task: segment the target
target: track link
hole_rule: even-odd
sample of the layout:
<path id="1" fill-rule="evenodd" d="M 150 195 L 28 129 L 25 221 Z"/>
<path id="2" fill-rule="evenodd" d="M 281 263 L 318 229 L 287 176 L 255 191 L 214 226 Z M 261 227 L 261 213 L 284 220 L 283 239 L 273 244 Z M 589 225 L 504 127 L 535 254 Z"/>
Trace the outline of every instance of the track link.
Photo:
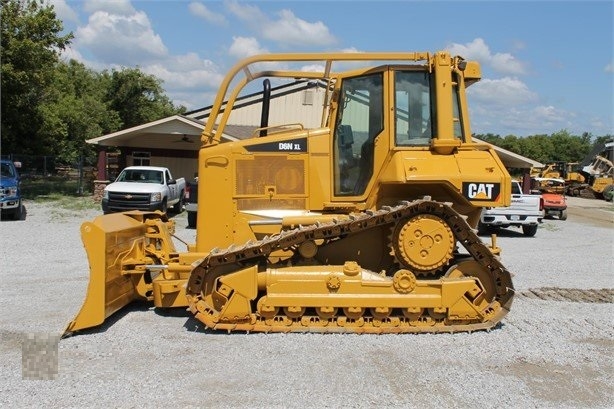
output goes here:
<path id="1" fill-rule="evenodd" d="M 283 332 L 320 332 L 393 333 L 450 332 L 490 329 L 499 323 L 511 308 L 514 292 L 510 273 L 490 250 L 478 237 L 462 216 L 452 209 L 450 205 L 425 199 L 408 202 L 403 202 L 397 206 L 351 215 L 346 219 L 326 223 L 303 226 L 239 246 L 232 246 L 223 250 L 215 249 L 206 257 L 194 264 L 186 290 L 190 311 L 208 328 L 232 331 Z M 221 296 L 217 291 L 220 279 L 246 269 L 256 269 L 266 263 L 267 257 L 276 250 L 294 249 L 306 241 L 341 239 L 345 236 L 382 226 L 393 226 L 400 221 L 422 214 L 434 215 L 442 219 L 452 231 L 456 241 L 466 249 L 469 254 L 465 259 L 473 260 L 483 272 L 479 279 L 489 281 L 490 299 L 485 306 L 483 301 L 477 316 L 465 319 L 452 319 L 436 308 L 426 308 L 415 314 L 407 313 L 402 314 L 395 308 L 395 312 L 365 308 L 369 313 L 357 313 L 333 305 L 329 308 L 281 309 L 265 314 L 253 311 L 243 316 L 222 316 L 221 311 L 228 306 L 230 297 L 235 290 L 231 284 L 222 284 Z M 444 276 L 436 279 L 419 281 L 430 283 L 443 283 L 459 279 Z M 405 282 L 412 283 L 410 277 L 415 281 L 413 273 L 403 271 Z M 329 289 L 337 284 L 328 282 Z M 258 300 L 252 299 L 252 308 Z M 319 266 L 324 269 L 331 266 Z"/>

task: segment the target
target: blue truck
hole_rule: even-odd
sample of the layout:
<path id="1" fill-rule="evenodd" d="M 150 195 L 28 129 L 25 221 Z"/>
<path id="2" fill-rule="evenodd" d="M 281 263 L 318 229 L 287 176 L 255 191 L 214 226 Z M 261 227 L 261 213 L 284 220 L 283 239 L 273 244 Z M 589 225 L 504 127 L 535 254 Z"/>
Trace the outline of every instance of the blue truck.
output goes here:
<path id="1" fill-rule="evenodd" d="M 20 186 L 20 177 L 16 166 L 12 161 L 2 159 L 0 162 L 0 213 L 2 217 L 6 216 L 10 217 L 14 220 L 21 220 L 23 216 L 23 210 Z"/>

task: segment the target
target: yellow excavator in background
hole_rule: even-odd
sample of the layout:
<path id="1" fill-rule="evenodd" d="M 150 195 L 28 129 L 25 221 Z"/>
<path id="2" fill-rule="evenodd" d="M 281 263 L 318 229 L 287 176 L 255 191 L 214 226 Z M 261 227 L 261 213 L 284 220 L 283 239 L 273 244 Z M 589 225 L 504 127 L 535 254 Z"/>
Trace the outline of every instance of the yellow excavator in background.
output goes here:
<path id="1" fill-rule="evenodd" d="M 585 198 L 602 198 L 611 201 L 614 194 L 614 165 L 612 161 L 613 155 L 614 142 L 608 141 L 595 147 L 583 161 L 584 167 L 579 163 L 568 163 L 561 161 L 553 162 L 542 168 L 531 168 L 531 176 L 536 183 L 534 187 L 542 191 L 565 194 L 572 196 L 581 196 Z M 546 181 L 552 179 L 564 179 L 564 186 L 553 186 Z"/>
<path id="2" fill-rule="evenodd" d="M 579 195 L 590 198 L 602 198 L 611 202 L 614 191 L 614 163 L 605 156 L 596 155 L 588 165 L 583 167 L 582 172 L 586 175 L 587 185 L 581 185 L 582 189 L 579 190 Z M 609 148 L 612 151 L 612 144 L 610 141 Z M 607 152 L 602 153 L 607 154 Z"/>
<path id="3" fill-rule="evenodd" d="M 571 194 L 573 188 L 584 184 L 586 179 L 579 170 L 579 162 L 569 163 L 562 161 L 557 161 L 548 164 L 542 168 L 531 168 L 530 177 L 538 180 L 560 179 L 564 180 L 564 184 L 554 187 L 544 182 L 538 186 L 541 190 L 561 194 Z"/>
<path id="4" fill-rule="evenodd" d="M 199 161 L 197 237 L 185 252 L 177 252 L 173 243 L 174 222 L 159 213 L 137 211 L 104 215 L 82 225 L 81 232 L 90 265 L 90 280 L 85 302 L 74 320 L 68 324 L 65 334 L 100 325 L 105 319 L 134 300 L 149 300 L 157 308 L 186 307 L 208 328 L 235 331 L 389 333 L 468 331 L 493 328 L 510 310 L 514 292 L 510 273 L 500 262 L 496 245 L 486 246 L 474 232 L 482 207 L 509 206 L 511 178 L 491 145 L 472 142 L 465 88 L 481 79 L 479 64 L 441 52 L 406 53 L 343 53 L 259 55 L 241 61 L 225 76 L 202 134 Z M 260 78 L 278 82 L 306 81 L 317 83 L 325 94 L 320 126 L 307 128 L 300 119 L 268 125 L 270 92 L 262 92 L 262 121 L 251 139 L 220 143 L 241 91 Z M 300 107 L 285 107 L 300 114 Z"/>

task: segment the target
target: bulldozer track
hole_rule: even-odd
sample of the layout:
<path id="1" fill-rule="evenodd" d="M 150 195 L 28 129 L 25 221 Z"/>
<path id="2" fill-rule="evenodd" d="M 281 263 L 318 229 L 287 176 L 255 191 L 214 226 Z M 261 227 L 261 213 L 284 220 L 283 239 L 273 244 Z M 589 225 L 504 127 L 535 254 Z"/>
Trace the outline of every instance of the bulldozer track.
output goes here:
<path id="1" fill-rule="evenodd" d="M 449 204 L 432 201 L 428 197 L 423 199 L 352 215 L 344 219 L 326 223 L 303 226 L 239 246 L 232 246 L 223 250 L 215 249 L 207 256 L 194 264 L 186 290 L 190 310 L 206 327 L 231 331 L 282 332 L 343 332 L 366 333 L 404 333 L 469 331 L 489 329 L 497 325 L 510 309 L 514 294 L 510 273 L 467 223 L 462 215 L 458 214 Z M 218 278 L 266 261 L 268 256 L 275 250 L 292 249 L 309 240 L 322 240 L 341 239 L 345 236 L 377 227 L 392 226 L 411 217 L 425 214 L 434 215 L 442 219 L 450 228 L 456 241 L 465 248 L 471 257 L 486 271 L 492 283 L 492 299 L 481 315 L 481 320 L 472 319 L 466 322 L 452 321 L 427 311 L 418 317 L 390 316 L 380 317 L 375 314 L 366 316 L 338 315 L 337 310 L 329 316 L 314 314 L 311 308 L 297 314 L 277 315 L 273 317 L 264 317 L 256 313 L 230 320 L 220 318 L 220 311 L 227 300 L 210 303 L 205 302 L 207 284 Z M 446 277 L 439 277 L 429 281 L 436 282 L 445 281 Z"/>
<path id="2" fill-rule="evenodd" d="M 614 303 L 614 289 L 569 289 L 553 287 L 542 287 L 540 288 L 530 289 L 522 291 L 516 293 L 516 296 L 523 298 L 536 299 L 548 301 L 576 302 L 581 303 Z"/>

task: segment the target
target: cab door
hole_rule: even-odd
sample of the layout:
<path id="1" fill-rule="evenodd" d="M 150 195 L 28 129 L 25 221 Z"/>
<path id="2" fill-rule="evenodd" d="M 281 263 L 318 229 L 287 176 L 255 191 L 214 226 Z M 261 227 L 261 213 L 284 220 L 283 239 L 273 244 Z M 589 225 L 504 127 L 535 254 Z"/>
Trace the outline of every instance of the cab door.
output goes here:
<path id="1" fill-rule="evenodd" d="M 376 164 L 383 162 L 385 155 L 376 154 L 383 151 L 378 146 L 383 143 L 387 145 L 387 138 L 383 137 L 385 120 L 384 102 L 388 96 L 385 85 L 386 68 L 376 72 L 372 71 L 354 76 L 343 78 L 339 91 L 338 107 L 333 138 L 333 200 L 347 201 L 349 197 L 355 197 L 360 200 L 367 196 L 376 172 Z"/>

